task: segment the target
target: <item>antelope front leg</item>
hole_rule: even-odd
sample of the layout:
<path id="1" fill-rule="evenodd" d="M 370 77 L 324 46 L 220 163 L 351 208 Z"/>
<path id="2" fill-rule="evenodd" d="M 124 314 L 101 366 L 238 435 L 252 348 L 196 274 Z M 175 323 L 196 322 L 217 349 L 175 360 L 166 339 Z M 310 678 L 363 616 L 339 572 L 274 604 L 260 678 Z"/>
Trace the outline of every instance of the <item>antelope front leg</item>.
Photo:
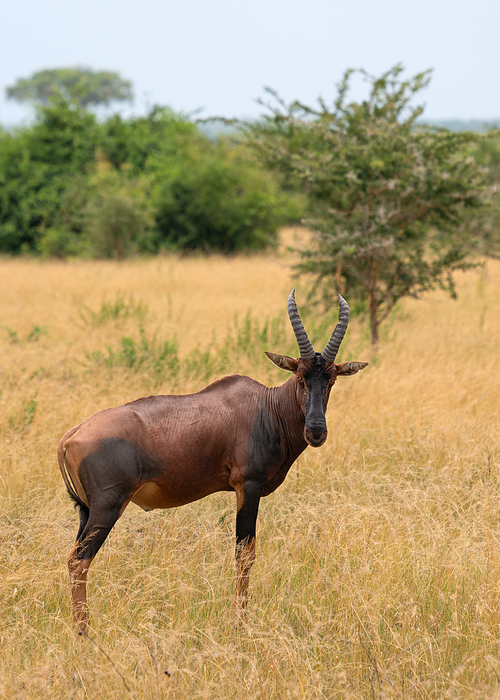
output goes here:
<path id="1" fill-rule="evenodd" d="M 73 619 L 79 634 L 83 633 L 86 629 L 88 624 L 89 614 L 86 596 L 86 591 L 87 575 L 92 559 L 79 559 L 77 555 L 77 544 L 68 556 L 68 568 L 69 572 L 73 615 Z"/>
<path id="2" fill-rule="evenodd" d="M 237 498 L 236 539 L 236 571 L 237 577 L 234 610 L 235 620 L 245 619 L 248 599 L 248 592 L 250 572 L 255 559 L 256 522 L 263 485 L 256 482 L 247 481 L 235 487 Z"/>

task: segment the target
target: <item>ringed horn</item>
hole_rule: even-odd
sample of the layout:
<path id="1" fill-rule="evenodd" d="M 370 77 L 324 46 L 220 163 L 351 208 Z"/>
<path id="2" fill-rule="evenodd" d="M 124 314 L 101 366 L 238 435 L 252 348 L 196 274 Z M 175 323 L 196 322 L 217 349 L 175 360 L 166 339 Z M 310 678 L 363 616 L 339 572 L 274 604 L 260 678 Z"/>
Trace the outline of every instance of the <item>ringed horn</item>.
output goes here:
<path id="1" fill-rule="evenodd" d="M 295 289 L 293 289 L 289 295 L 287 304 L 290 321 L 296 338 L 300 353 L 300 357 L 305 360 L 311 360 L 316 354 L 302 323 L 295 300 Z M 349 320 L 349 306 L 343 297 L 339 293 L 339 320 L 333 332 L 331 337 L 320 356 L 327 362 L 334 362 L 342 341 L 346 332 Z"/>

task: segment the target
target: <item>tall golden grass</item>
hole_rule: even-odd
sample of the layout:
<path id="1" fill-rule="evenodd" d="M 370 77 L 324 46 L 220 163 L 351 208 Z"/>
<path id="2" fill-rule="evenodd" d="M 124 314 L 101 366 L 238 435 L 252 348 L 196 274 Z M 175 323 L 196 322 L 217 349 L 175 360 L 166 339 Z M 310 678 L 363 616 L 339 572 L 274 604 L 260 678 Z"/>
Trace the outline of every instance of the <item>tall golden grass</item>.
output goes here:
<path id="1" fill-rule="evenodd" d="M 8 699 L 249 698 L 500 698 L 500 475 L 499 432 L 500 264 L 489 262 L 483 272 L 459 275 L 457 302 L 438 292 L 402 303 L 385 328 L 381 348 L 374 353 L 359 319 L 353 319 L 342 349 L 342 359 L 370 360 L 370 367 L 355 377 L 338 380 L 328 408 L 329 438 L 323 449 L 305 451 L 280 489 L 262 502 L 258 525 L 257 560 L 252 573 L 248 624 L 235 629 L 230 615 L 234 583 L 234 498 L 221 493 L 177 510 L 145 513 L 130 505 L 109 537 L 90 571 L 89 598 L 92 630 L 89 638 L 77 638 L 71 625 L 66 557 L 76 535 L 77 519 L 58 473 L 54 455 L 63 432 L 95 411 L 151 392 L 190 391 L 203 387 L 203 377 L 185 372 L 177 382 L 144 371 L 94 362 L 92 353 L 115 347 L 122 336 L 137 334 L 140 323 L 149 336 L 178 337 L 180 357 L 210 346 L 219 350 L 229 329 L 250 309 L 256 318 L 286 316 L 286 298 L 292 285 L 284 257 L 162 259 L 127 262 L 76 262 L 0 261 L 0 558 L 0 697 Z M 148 314 L 86 324 L 84 309 L 96 311 L 122 293 L 147 306 Z M 232 351 L 230 372 L 251 374 L 255 379 L 276 384 L 288 378 L 261 356 Z M 287 326 L 285 346 L 294 342 Z M 299 307 L 305 293 L 298 288 Z"/>

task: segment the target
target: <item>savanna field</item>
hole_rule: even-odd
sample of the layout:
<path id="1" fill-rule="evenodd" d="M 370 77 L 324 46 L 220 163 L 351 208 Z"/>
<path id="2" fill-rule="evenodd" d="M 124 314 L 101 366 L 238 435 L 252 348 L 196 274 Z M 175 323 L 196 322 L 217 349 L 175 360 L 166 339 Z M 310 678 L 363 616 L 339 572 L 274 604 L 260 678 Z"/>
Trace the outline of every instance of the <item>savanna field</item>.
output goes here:
<path id="1" fill-rule="evenodd" d="M 458 275 L 456 302 L 438 291 L 400 304 L 383 329 L 380 348 L 373 352 L 361 318 L 352 319 L 337 361 L 366 359 L 371 365 L 355 377 L 337 379 L 328 409 L 329 438 L 320 450 L 306 449 L 278 491 L 261 501 L 257 529 L 257 561 L 252 570 L 248 621 L 238 628 L 233 623 L 235 495 L 217 494 L 179 509 L 146 513 L 131 503 L 96 558 L 89 575 L 90 636 L 78 638 L 72 626 L 66 558 L 76 535 L 78 521 L 57 468 L 56 447 L 63 432 L 98 410 L 153 393 L 188 393 L 226 374 L 243 373 L 271 386 L 289 378 L 266 359 L 264 350 L 297 356 L 296 346 L 286 312 L 286 299 L 294 283 L 285 253 L 245 257 L 163 257 L 122 262 L 52 262 L 18 258 L 0 260 L 0 558 L 0 697 L 7 699 L 230 699 L 499 698 L 500 690 L 500 263 L 489 261 L 483 270 Z M 316 349 L 323 349 L 336 320 L 336 303 L 326 324 L 303 312 L 303 320 Z M 296 298 L 301 310 L 307 291 L 299 283 Z"/>

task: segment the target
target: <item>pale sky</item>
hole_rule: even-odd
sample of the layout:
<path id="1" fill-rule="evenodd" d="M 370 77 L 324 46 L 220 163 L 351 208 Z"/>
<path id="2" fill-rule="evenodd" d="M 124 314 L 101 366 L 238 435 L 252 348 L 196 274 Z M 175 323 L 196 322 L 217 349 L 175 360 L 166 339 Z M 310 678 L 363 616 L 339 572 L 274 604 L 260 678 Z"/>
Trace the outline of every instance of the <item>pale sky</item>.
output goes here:
<path id="1" fill-rule="evenodd" d="M 435 69 L 431 85 L 421 96 L 426 105 L 425 118 L 500 118 L 500 2 L 496 0 L 354 0 L 341 2 L 337 0 L 176 0 L 84 0 L 2 0 L 0 19 L 0 123 L 10 125 L 27 118 L 28 110 L 4 99 L 6 87 L 40 69 L 80 65 L 116 71 L 133 82 L 136 96 L 132 111 L 142 113 L 154 103 L 171 106 L 176 111 L 190 112 L 203 107 L 202 116 L 251 117 L 263 112 L 255 100 L 262 95 L 265 84 L 274 88 L 287 100 L 299 99 L 312 105 L 320 94 L 329 101 L 346 67 L 362 67 L 377 76 L 398 62 L 405 64 L 407 77 L 428 68 Z M 357 84 L 353 98 L 362 97 L 362 84 Z"/>

